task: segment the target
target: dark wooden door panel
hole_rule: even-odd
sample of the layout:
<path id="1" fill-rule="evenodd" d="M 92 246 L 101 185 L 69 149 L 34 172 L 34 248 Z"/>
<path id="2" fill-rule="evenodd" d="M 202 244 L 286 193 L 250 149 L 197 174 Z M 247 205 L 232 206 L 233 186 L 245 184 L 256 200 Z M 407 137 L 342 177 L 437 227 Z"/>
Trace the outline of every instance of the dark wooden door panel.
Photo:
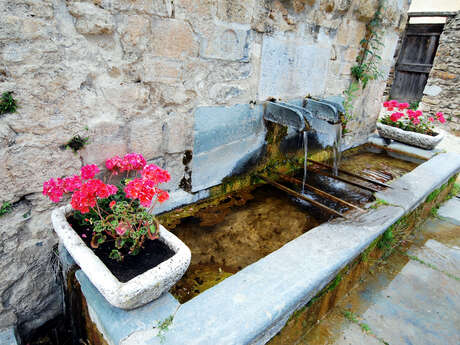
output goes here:
<path id="1" fill-rule="evenodd" d="M 423 90 L 426 84 L 434 59 L 439 42 L 439 38 L 443 28 L 443 24 L 409 24 L 406 30 L 399 56 L 398 61 L 395 67 L 395 76 L 391 91 L 391 98 L 401 101 L 406 101 L 411 102 L 420 100 L 423 94 Z"/>

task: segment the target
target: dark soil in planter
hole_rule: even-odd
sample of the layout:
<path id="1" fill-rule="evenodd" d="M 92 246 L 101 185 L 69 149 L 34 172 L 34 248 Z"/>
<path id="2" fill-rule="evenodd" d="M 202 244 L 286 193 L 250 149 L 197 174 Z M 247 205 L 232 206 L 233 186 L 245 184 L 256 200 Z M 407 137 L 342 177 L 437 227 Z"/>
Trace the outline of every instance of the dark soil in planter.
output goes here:
<path id="1" fill-rule="evenodd" d="M 89 226 L 81 226 L 71 215 L 67 219 L 72 228 L 77 232 L 86 244 L 101 260 L 118 280 L 124 283 L 156 266 L 170 258 L 175 254 L 169 247 L 159 240 L 151 240 L 147 239 L 144 241 L 143 248 L 139 254 L 135 255 L 126 254 L 121 262 L 109 258 L 110 252 L 114 249 L 113 242 L 109 240 L 102 244 L 97 248 L 93 248 L 90 246 L 92 230 Z M 84 233 L 87 237 L 81 237 Z"/>

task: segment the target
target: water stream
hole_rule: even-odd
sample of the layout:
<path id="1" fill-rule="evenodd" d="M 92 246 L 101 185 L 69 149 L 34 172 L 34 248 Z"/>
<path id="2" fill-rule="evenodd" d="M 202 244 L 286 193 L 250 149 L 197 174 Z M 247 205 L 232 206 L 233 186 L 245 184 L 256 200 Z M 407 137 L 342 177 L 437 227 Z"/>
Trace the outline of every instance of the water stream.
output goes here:
<path id="1" fill-rule="evenodd" d="M 342 132 L 342 128 L 341 124 L 339 124 L 334 126 L 335 128 L 335 136 L 334 141 L 332 146 L 333 154 L 333 172 L 334 176 L 338 176 L 338 169 L 340 164 L 341 156 L 341 144 Z"/>
<path id="2" fill-rule="evenodd" d="M 304 153 L 304 171 L 302 185 L 302 192 L 300 193 L 304 194 L 305 188 L 305 183 L 307 176 L 307 164 L 308 146 L 308 132 L 304 130 L 303 135 Z"/>

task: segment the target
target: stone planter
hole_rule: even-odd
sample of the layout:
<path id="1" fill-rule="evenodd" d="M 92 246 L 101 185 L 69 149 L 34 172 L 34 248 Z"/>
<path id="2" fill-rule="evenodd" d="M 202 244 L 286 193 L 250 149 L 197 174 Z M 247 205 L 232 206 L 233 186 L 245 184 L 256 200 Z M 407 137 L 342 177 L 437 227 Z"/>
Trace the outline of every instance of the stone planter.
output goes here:
<path id="1" fill-rule="evenodd" d="M 391 139 L 413 146 L 429 150 L 433 149 L 436 145 L 440 143 L 444 137 L 444 134 L 441 130 L 436 136 L 432 136 L 424 134 L 409 131 L 405 131 L 399 128 L 390 126 L 377 122 L 377 130 L 380 136 L 384 138 Z"/>
<path id="2" fill-rule="evenodd" d="M 52 222 L 55 231 L 67 250 L 92 283 L 107 300 L 113 306 L 125 309 L 132 309 L 143 305 L 157 298 L 164 292 L 170 289 L 182 276 L 190 264 L 191 256 L 190 249 L 177 237 L 160 225 L 159 234 L 159 240 L 165 244 L 175 253 L 172 257 L 153 268 L 139 275 L 125 283 L 120 282 L 84 242 L 72 228 L 66 220 L 66 216 L 72 212 L 72 207 L 68 205 L 54 210 L 52 214 Z"/>

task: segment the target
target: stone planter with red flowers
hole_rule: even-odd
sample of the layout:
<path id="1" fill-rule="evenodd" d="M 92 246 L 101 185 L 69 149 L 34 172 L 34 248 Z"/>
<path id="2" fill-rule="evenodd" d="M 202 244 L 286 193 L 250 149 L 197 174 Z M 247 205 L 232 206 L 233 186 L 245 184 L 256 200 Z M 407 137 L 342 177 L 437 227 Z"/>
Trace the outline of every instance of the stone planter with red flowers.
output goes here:
<path id="1" fill-rule="evenodd" d="M 190 249 L 179 239 L 159 224 L 151 212 L 157 202 L 163 202 L 169 197 L 167 192 L 158 188 L 159 184 L 169 181 L 170 177 L 169 173 L 153 164 L 147 165 L 144 158 L 138 154 L 126 154 L 123 159 L 116 156 L 106 161 L 106 167 L 111 173 L 106 182 L 95 177 L 100 171 L 96 165 L 86 165 L 81 170 L 81 174 L 70 177 L 51 179 L 44 183 L 43 194 L 47 196 L 54 202 L 60 202 L 64 194 L 72 193 L 70 205 L 53 210 L 52 221 L 55 231 L 69 253 L 94 285 L 111 304 L 119 308 L 130 309 L 138 307 L 155 299 L 174 285 L 182 276 L 190 263 L 191 255 Z M 117 185 L 108 183 L 119 174 L 126 174 L 128 178 L 122 179 Z"/>
<path id="2" fill-rule="evenodd" d="M 443 113 L 439 112 L 434 116 L 430 116 L 424 115 L 422 111 L 418 110 L 408 109 L 408 103 L 399 103 L 396 101 L 392 100 L 382 103 L 385 108 L 385 113 L 376 124 L 378 133 L 381 137 L 394 140 L 413 146 L 429 150 L 433 149 L 436 145 L 440 143 L 444 137 L 444 132 L 440 130 L 434 131 L 434 123 L 445 123 L 445 119 Z"/>

